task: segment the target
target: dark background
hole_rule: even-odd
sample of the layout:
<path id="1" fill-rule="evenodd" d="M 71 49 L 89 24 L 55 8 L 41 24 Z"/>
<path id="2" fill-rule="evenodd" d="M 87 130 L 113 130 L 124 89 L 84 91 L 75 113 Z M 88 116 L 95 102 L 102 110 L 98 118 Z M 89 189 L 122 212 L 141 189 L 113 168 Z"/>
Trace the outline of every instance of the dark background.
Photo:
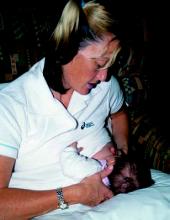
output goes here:
<path id="1" fill-rule="evenodd" d="M 148 110 L 153 118 L 154 121 L 159 123 L 168 135 L 169 130 L 170 116 L 169 98 L 170 94 L 169 90 L 170 88 L 169 78 L 170 72 L 169 67 L 170 61 L 169 40 L 170 14 L 168 10 L 169 7 L 163 1 L 156 3 L 141 1 L 141 0 L 133 2 L 129 1 L 100 0 L 106 2 L 114 16 L 122 21 L 124 40 L 138 51 L 143 53 L 144 59 L 143 69 L 150 79 L 151 87 L 151 94 L 152 98 L 149 104 Z M 43 56 L 43 47 L 48 39 L 57 19 L 56 14 L 60 11 L 60 7 L 49 5 L 45 5 L 45 8 L 33 7 L 19 7 L 17 6 L 8 8 L 8 7 L 0 9 L 0 82 L 6 82 L 14 79 L 25 71 L 36 61 Z M 12 74 L 10 55 L 15 54 L 17 73 Z M 60 2 L 61 1 L 57 1 L 56 4 Z"/>

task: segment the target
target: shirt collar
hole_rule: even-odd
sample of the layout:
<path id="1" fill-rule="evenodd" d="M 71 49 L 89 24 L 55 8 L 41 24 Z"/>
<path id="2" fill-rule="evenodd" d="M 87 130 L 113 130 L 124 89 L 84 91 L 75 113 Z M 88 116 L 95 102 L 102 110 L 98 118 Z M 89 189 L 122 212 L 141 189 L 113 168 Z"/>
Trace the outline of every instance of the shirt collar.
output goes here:
<path id="1" fill-rule="evenodd" d="M 100 86 L 95 87 L 97 88 L 92 89 L 90 93 L 86 95 L 82 95 L 75 91 L 73 92 L 69 105 L 67 109 L 56 99 L 55 100 L 44 78 L 43 73 L 44 59 L 43 59 L 31 69 L 30 70 L 30 76 L 26 82 L 25 87 L 25 91 L 26 95 L 25 96 L 27 100 L 26 99 L 27 110 L 31 113 L 45 115 L 55 115 L 62 111 L 64 113 L 68 112 L 73 115 L 82 110 L 88 106 L 88 104 L 92 98 L 94 96 L 101 91 Z"/>
<path id="2" fill-rule="evenodd" d="M 81 95 L 81 94 L 75 91 L 74 91 L 69 103 L 68 110 L 72 115 L 74 115 L 79 112 L 81 111 L 88 106 L 89 103 L 97 93 L 99 93 L 101 89 L 99 88 L 101 87 L 96 87 L 96 88 L 91 90 L 89 94 L 85 95 Z"/>

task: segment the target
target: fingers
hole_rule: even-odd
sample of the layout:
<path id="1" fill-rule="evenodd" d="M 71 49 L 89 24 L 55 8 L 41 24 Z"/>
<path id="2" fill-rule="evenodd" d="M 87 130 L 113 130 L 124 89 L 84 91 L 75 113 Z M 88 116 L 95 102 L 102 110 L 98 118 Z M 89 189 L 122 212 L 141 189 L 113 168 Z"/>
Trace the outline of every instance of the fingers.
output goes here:
<path id="1" fill-rule="evenodd" d="M 114 166 L 116 162 L 116 159 L 114 158 L 110 160 L 107 160 L 107 166 Z"/>
<path id="2" fill-rule="evenodd" d="M 83 147 L 79 147 L 78 150 L 79 154 L 83 149 Z"/>
<path id="3" fill-rule="evenodd" d="M 73 143 L 68 146 L 70 147 L 77 148 L 77 142 L 73 142 Z"/>
<path id="4" fill-rule="evenodd" d="M 126 148 L 124 148 L 122 149 L 125 154 L 128 154 L 128 149 Z"/>
<path id="5" fill-rule="evenodd" d="M 111 199 L 113 197 L 113 193 L 110 189 L 105 195 L 105 201 Z"/>
<path id="6" fill-rule="evenodd" d="M 119 155 L 123 153 L 124 154 L 128 154 L 128 146 L 127 145 L 123 145 L 125 146 L 118 147 L 117 154 Z"/>
<path id="7" fill-rule="evenodd" d="M 77 142 L 74 142 L 67 147 L 71 147 L 77 150 L 78 154 L 79 153 L 83 150 L 83 147 L 77 147 L 78 142 L 77 144 Z"/>
<path id="8" fill-rule="evenodd" d="M 113 166 L 109 167 L 108 167 L 101 171 L 97 173 L 87 177 L 81 181 L 81 185 L 82 183 L 84 185 L 84 189 L 83 192 L 86 192 L 83 197 L 80 198 L 83 199 L 83 203 L 82 201 L 81 203 L 86 205 L 93 206 L 97 205 L 113 197 L 113 193 L 102 181 L 103 178 L 107 176 L 112 172 Z M 92 195 L 94 196 L 91 196 Z"/>
<path id="9" fill-rule="evenodd" d="M 100 201 L 103 202 L 112 198 L 113 197 L 113 193 L 110 189 L 105 186 L 103 187 L 106 187 L 104 189 L 103 196 L 102 194 L 103 199 Z"/>
<path id="10" fill-rule="evenodd" d="M 113 165 L 110 165 L 101 171 L 100 172 L 101 177 L 102 179 L 106 177 L 111 173 L 113 169 Z"/>
<path id="11" fill-rule="evenodd" d="M 112 155 L 109 155 L 107 158 L 106 156 L 107 166 L 114 165 L 115 165 L 116 159 L 116 157 Z"/>

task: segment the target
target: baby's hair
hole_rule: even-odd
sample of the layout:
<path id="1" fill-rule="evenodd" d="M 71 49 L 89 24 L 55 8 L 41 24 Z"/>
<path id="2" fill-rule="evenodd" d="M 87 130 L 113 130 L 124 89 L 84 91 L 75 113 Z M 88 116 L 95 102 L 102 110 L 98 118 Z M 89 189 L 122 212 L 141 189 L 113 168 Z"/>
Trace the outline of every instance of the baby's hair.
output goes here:
<path id="1" fill-rule="evenodd" d="M 126 193 L 139 189 L 145 188 L 150 186 L 154 184 L 154 181 L 151 176 L 151 172 L 149 167 L 146 162 L 145 159 L 134 154 L 127 155 L 122 152 L 121 155 L 116 158 L 116 163 L 114 167 L 113 171 L 109 177 L 110 182 L 111 186 L 110 186 L 114 194 L 122 193 Z"/>

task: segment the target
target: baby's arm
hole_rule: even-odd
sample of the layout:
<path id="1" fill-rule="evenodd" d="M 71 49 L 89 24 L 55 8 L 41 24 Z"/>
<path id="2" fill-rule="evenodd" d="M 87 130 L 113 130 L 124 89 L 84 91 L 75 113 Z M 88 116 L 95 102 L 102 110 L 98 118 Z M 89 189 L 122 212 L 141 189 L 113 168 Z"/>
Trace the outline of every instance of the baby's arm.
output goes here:
<path id="1" fill-rule="evenodd" d="M 75 144 L 74 144 L 65 148 L 63 152 L 61 154 L 60 160 L 64 175 L 77 180 L 80 181 L 86 177 L 95 173 L 102 170 L 101 164 L 95 159 L 89 158 L 85 156 L 80 154 Z"/>

